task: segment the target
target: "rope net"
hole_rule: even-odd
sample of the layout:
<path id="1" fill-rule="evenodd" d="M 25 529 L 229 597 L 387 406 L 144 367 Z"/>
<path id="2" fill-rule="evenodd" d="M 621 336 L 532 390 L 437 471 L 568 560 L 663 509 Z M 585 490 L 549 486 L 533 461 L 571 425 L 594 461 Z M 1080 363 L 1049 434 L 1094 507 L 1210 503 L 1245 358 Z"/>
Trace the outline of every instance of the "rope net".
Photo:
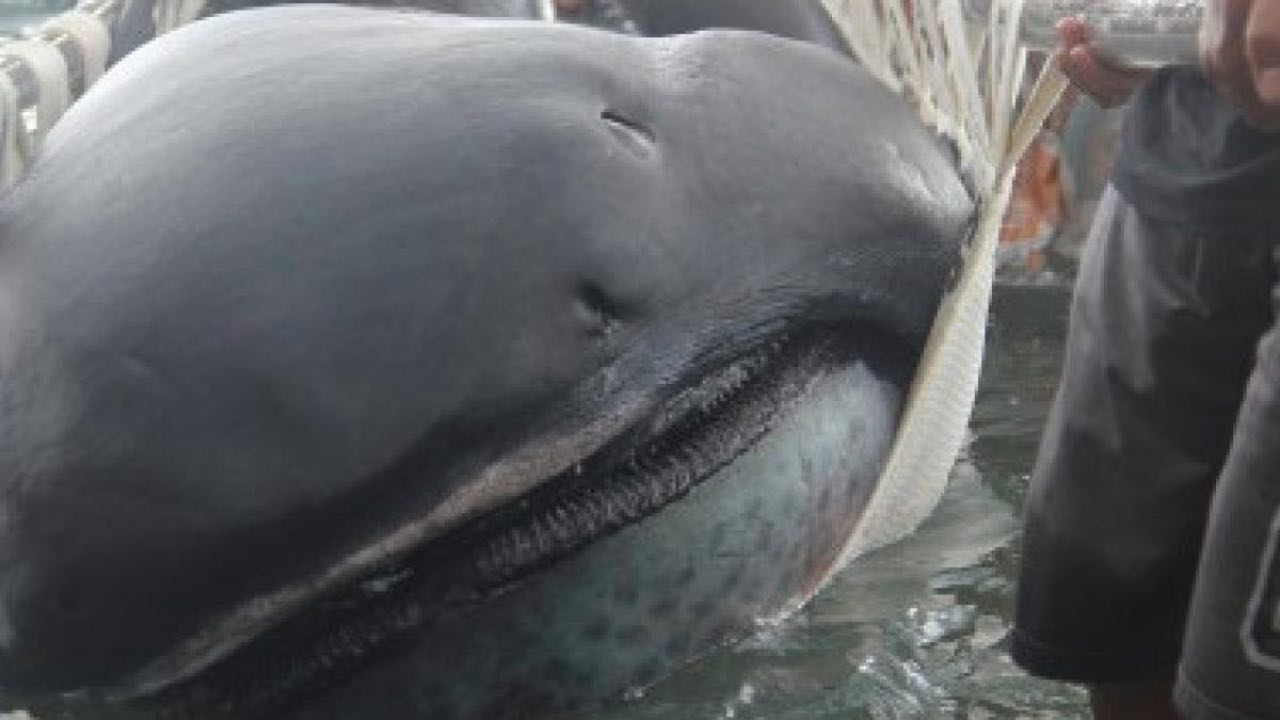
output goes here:
<path id="1" fill-rule="evenodd" d="M 892 450 L 860 526 L 843 553 L 846 560 L 912 533 L 941 500 L 950 472 L 963 447 L 977 392 L 1001 226 L 1010 200 L 1016 165 L 1061 97 L 1067 81 L 1052 61 L 1034 78 L 1026 77 L 1027 51 L 1019 37 L 1026 0 L 990 0 L 984 2 L 953 0 L 822 0 L 861 63 L 881 82 L 913 101 L 922 120 L 955 142 L 962 167 L 977 195 L 978 212 L 972 236 L 967 239 L 952 287 L 943 298 L 917 371 Z"/>

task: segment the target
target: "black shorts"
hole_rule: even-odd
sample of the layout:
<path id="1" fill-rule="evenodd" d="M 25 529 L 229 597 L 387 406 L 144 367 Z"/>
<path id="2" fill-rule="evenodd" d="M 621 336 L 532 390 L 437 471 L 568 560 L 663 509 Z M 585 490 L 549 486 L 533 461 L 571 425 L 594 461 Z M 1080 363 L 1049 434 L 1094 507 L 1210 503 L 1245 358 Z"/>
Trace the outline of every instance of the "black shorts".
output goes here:
<path id="1" fill-rule="evenodd" d="M 1017 662 L 1035 675 L 1083 683 L 1137 682 L 1178 677 L 1179 706 L 1192 718 L 1280 718 L 1280 572 L 1271 572 L 1280 492 L 1280 438 L 1280 338 L 1273 301 L 1280 227 L 1254 227 L 1204 231 L 1145 219 L 1111 189 L 1103 199 L 1080 268 L 1061 385 L 1045 431 L 1030 489 L 1012 654 Z"/>

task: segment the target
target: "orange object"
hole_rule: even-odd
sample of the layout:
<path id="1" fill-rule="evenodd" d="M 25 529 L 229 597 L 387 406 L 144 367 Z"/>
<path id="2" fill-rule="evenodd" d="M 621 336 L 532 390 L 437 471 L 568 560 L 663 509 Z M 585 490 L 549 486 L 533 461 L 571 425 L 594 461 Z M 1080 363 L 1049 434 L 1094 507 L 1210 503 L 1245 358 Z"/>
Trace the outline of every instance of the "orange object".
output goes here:
<path id="1" fill-rule="evenodd" d="M 1056 134 L 1042 131 L 1017 166 L 1012 197 L 1002 227 L 1000 241 L 1003 264 L 1021 265 L 1024 270 L 1034 273 L 1043 268 L 1045 260 L 1045 250 L 1064 221 L 1066 213 L 1066 196 L 1063 183 L 1061 155 Z"/>

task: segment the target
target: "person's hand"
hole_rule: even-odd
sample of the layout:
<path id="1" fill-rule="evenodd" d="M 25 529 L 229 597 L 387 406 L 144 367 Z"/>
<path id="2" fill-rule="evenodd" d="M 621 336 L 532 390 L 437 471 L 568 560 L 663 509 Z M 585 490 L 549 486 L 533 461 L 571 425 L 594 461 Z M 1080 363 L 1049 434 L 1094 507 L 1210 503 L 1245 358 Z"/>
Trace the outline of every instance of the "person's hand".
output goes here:
<path id="1" fill-rule="evenodd" d="M 1104 107 L 1114 107 L 1125 103 L 1135 91 L 1150 75 L 1149 71 L 1119 66 L 1100 57 L 1090 45 L 1090 32 L 1087 24 L 1078 18 L 1067 18 L 1060 21 L 1056 27 L 1059 43 L 1056 53 L 1057 61 L 1065 74 L 1075 87 Z"/>
<path id="2" fill-rule="evenodd" d="M 1280 0 L 1208 0 L 1199 38 L 1202 69 L 1226 98 L 1242 110 L 1252 124 L 1268 129 L 1280 129 Z"/>

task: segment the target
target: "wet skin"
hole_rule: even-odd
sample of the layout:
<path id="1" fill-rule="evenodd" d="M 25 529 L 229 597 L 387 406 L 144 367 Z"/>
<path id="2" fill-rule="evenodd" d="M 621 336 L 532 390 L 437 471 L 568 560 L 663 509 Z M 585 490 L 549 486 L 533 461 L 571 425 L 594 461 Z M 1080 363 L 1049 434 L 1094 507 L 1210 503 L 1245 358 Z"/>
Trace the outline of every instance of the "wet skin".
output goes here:
<path id="1" fill-rule="evenodd" d="M 709 28 L 734 28 L 760 31 L 794 39 L 807 41 L 848 55 L 849 49 L 820 0 L 792 0 L 785 2 L 773 0 L 625 0 L 616 0 L 635 23 L 641 34 L 653 36 L 673 35 Z"/>
<path id="2" fill-rule="evenodd" d="M 621 22 L 639 35 L 666 36 L 714 28 L 728 28 L 754 30 L 810 42 L 847 54 L 849 49 L 820 0 L 696 0 L 589 0 L 579 3 L 558 3 L 560 20 L 600 25 L 608 15 L 594 12 L 606 4 L 610 4 L 609 30 Z M 361 0 L 344 4 L 488 17 L 543 19 L 544 5 L 540 0 Z M 114 28 L 112 59 L 119 59 L 154 36 L 153 12 L 155 0 L 131 0 Z M 210 17 L 227 12 L 265 6 L 291 4 L 294 0 L 208 0 L 201 10 L 201 17 Z"/>
<path id="3" fill-rule="evenodd" d="M 55 128 L 30 178 L 0 201 L 0 680 L 13 702 L 73 717 L 259 718 L 526 718 L 614 698 L 803 601 L 830 571 L 875 484 L 915 362 L 972 210 L 949 153 L 902 103 L 834 52 L 753 33 L 717 32 L 665 39 L 630 38 L 580 28 L 313 6 L 229 13 L 164 37 L 126 58 Z"/>

